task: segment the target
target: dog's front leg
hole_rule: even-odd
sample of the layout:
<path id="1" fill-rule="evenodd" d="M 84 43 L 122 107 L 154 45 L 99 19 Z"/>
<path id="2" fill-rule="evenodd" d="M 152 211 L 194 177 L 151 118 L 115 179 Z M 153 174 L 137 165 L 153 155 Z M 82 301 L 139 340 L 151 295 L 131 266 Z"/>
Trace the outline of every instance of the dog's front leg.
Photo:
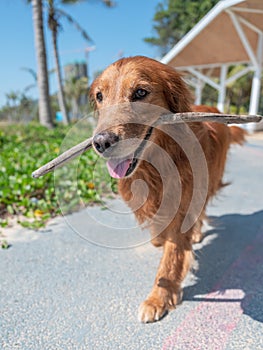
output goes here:
<path id="1" fill-rule="evenodd" d="M 191 244 L 186 234 L 180 234 L 180 239 L 178 242 L 166 241 L 164 244 L 164 249 L 163 256 L 160 263 L 153 288 L 147 299 L 140 305 L 139 312 L 139 320 L 144 323 L 156 321 L 160 319 L 170 310 L 174 308 L 181 301 L 182 295 L 181 284 L 187 273 L 191 264 L 192 256 Z"/>

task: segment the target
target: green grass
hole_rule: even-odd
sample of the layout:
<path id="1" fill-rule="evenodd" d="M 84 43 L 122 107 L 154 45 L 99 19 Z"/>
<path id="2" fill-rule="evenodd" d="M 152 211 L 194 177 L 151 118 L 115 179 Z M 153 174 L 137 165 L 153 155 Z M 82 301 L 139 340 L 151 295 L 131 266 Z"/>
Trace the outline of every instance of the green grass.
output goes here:
<path id="1" fill-rule="evenodd" d="M 0 127 L 0 226 L 4 227 L 8 225 L 9 217 L 16 217 L 18 222 L 23 226 L 36 229 L 43 227 L 48 219 L 61 213 L 61 208 L 63 213 L 73 212 L 82 205 L 89 205 L 100 201 L 102 195 L 110 195 L 115 189 L 115 183 L 111 184 L 111 180 L 105 169 L 104 160 L 98 160 L 98 156 L 91 150 L 83 154 L 78 160 L 56 171 L 56 180 L 54 184 L 54 175 L 50 173 L 36 180 L 31 177 L 32 172 L 58 155 L 60 151 L 61 144 L 70 131 L 68 127 L 59 126 L 53 130 L 49 130 L 36 124 L 29 125 L 7 125 Z M 89 133 L 86 138 L 93 134 L 90 127 Z"/>

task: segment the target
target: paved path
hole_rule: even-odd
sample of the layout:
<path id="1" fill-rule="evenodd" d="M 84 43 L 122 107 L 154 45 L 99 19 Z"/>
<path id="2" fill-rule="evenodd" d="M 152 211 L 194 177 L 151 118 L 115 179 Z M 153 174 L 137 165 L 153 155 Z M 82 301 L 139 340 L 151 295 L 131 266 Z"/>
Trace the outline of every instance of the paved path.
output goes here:
<path id="1" fill-rule="evenodd" d="M 129 213 L 123 215 L 120 223 L 119 216 L 97 208 L 67 216 L 67 222 L 62 218 L 57 218 L 44 231 L 36 233 L 22 230 L 16 233 L 10 249 L 0 251 L 0 349 L 44 350 L 71 349 L 129 349 L 136 350 L 175 349 L 184 350 L 263 349 L 263 140 L 252 139 L 244 148 L 232 148 L 225 179 L 233 182 L 212 204 L 209 209 L 211 224 L 207 229 L 206 236 L 202 243 L 194 247 L 199 268 L 186 278 L 183 304 L 160 322 L 144 325 L 137 322 L 137 307 L 150 290 L 161 255 L 160 251 L 147 243 L 128 249 L 109 249 L 99 245 L 134 245 L 148 239 L 148 233 L 132 227 L 135 223 Z M 81 236 L 74 232 L 68 224 L 83 232 Z M 113 202 L 112 211 L 118 211 L 119 203 Z M 119 227 L 131 227 L 123 234 Z M 88 242 L 95 241 L 99 246 Z"/>

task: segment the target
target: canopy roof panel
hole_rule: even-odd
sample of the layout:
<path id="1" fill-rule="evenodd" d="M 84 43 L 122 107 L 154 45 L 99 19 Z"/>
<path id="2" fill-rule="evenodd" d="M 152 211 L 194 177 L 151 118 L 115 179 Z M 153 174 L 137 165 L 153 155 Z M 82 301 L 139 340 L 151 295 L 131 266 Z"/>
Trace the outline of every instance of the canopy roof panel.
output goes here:
<path id="1" fill-rule="evenodd" d="M 263 31 L 263 0 L 222 0 L 160 61 L 182 69 L 188 66 L 203 68 L 211 66 L 219 66 L 223 64 L 248 63 L 251 61 L 251 55 L 249 49 L 255 57 L 257 55 L 258 33 Z M 242 40 L 242 33 L 245 38 L 246 46 Z"/>
<path id="2" fill-rule="evenodd" d="M 235 29 L 230 17 L 227 13 L 222 13 L 200 33 L 194 38 L 190 45 L 188 45 L 173 59 L 168 64 L 176 64 L 177 67 L 206 65 L 215 64 L 219 65 L 223 63 L 242 62 L 249 62 L 249 57 Z M 254 53 L 256 53 L 257 43 L 257 34 L 248 28 L 244 28 L 245 32 L 248 38 Z"/>
<path id="3" fill-rule="evenodd" d="M 260 95 L 261 78 L 263 61 L 263 0 L 220 0 L 203 19 L 175 45 L 173 49 L 164 56 L 161 61 L 186 72 L 195 78 L 192 82 L 196 89 L 196 103 L 200 103 L 202 95 L 202 88 L 206 82 L 218 91 L 218 109 L 224 111 L 224 103 L 227 84 L 237 79 L 246 74 L 250 71 L 254 72 L 252 84 L 249 113 L 256 114 L 258 110 Z M 227 75 L 229 65 L 245 64 L 243 68 L 233 76 L 229 77 Z"/>

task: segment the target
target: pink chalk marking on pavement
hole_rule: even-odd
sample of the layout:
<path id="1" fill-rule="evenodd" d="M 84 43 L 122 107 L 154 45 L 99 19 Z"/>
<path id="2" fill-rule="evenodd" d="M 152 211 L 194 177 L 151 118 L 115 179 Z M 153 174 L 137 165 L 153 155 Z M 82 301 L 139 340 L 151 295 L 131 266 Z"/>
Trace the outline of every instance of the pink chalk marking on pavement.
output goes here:
<path id="1" fill-rule="evenodd" d="M 196 307 L 189 312 L 184 320 L 178 327 L 172 335 L 165 339 L 162 350 L 222 350 L 226 349 L 226 345 L 231 334 L 237 326 L 243 313 L 242 304 L 246 295 L 244 291 L 240 289 L 224 289 L 224 286 L 233 285 L 233 278 L 239 286 L 243 284 L 238 282 L 250 276 L 253 266 L 259 263 L 263 263 L 263 254 L 255 255 L 257 246 L 262 245 L 263 235 L 262 236 L 263 226 L 262 226 L 257 236 L 243 251 L 239 257 L 230 267 L 213 289 L 214 291 L 203 296 L 196 296 L 196 301 L 199 297 L 203 301 Z"/>
<path id="2" fill-rule="evenodd" d="M 163 350 L 170 350 L 174 349 L 187 350 L 202 350 L 206 349 L 213 350 L 225 349 L 225 344 L 231 332 L 235 329 L 237 324 L 239 321 L 243 311 L 240 305 L 241 301 L 244 298 L 245 294 L 242 290 L 235 289 L 237 290 L 226 290 L 222 293 L 218 292 L 213 292 L 203 297 L 210 301 L 205 301 L 191 311 L 173 335 L 166 340 L 163 346 Z"/>

